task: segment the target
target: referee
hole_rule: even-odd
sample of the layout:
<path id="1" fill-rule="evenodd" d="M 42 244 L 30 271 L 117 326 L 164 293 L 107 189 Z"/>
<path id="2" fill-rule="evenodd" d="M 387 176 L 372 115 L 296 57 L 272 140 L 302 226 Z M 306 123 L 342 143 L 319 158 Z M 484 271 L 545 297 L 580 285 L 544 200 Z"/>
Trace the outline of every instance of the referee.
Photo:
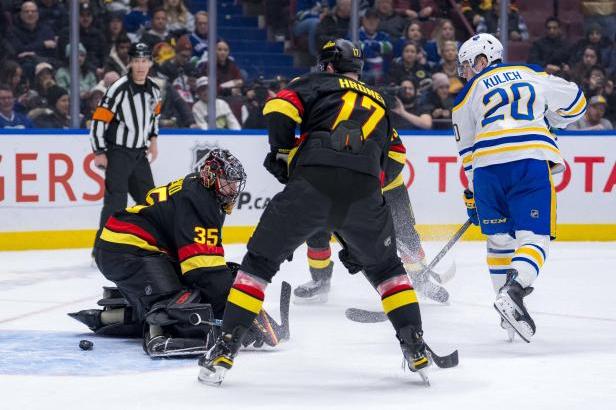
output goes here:
<path id="1" fill-rule="evenodd" d="M 161 106 L 160 88 L 147 76 L 152 63 L 150 47 L 143 43 L 132 44 L 130 51 L 129 71 L 110 86 L 93 115 L 90 133 L 91 144 L 95 154 L 95 166 L 105 170 L 105 188 L 104 203 L 101 213 L 99 231 L 104 226 L 108 218 L 115 212 L 127 207 L 128 192 L 136 203 L 145 203 L 147 192 L 155 186 L 149 162 L 155 161 L 158 153 L 157 138 L 159 131 L 158 122 Z"/>

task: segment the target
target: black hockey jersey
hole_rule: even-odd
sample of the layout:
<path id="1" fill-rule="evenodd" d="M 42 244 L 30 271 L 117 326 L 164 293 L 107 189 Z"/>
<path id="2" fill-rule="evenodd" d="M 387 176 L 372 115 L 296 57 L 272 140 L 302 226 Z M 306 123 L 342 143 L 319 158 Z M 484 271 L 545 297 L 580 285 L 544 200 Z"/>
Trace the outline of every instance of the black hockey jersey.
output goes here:
<path id="1" fill-rule="evenodd" d="M 404 154 L 404 149 L 395 131 L 391 128 L 386 105 L 382 96 L 376 91 L 360 82 L 339 74 L 321 73 L 311 73 L 293 80 L 287 87 L 266 103 L 263 111 L 268 121 L 269 141 L 273 149 L 289 151 L 288 161 L 290 170 L 296 165 L 320 165 L 342 167 L 392 180 L 396 177 L 384 177 L 382 173 L 386 168 L 386 160 L 390 144 L 399 145 L 396 152 Z M 360 123 L 364 142 L 361 152 L 353 154 L 337 151 L 327 146 L 327 141 L 322 141 L 341 123 L 348 120 Z M 300 138 L 295 139 L 295 129 L 298 124 L 300 128 Z M 398 154 L 396 161 L 401 158 Z"/>
<path id="2" fill-rule="evenodd" d="M 226 216 L 222 210 L 213 191 L 205 188 L 200 181 L 198 174 L 194 173 L 166 185 L 152 189 L 148 194 L 146 200 L 147 205 L 138 205 L 116 213 L 110 217 L 97 239 L 95 246 L 111 251 L 132 253 L 139 255 L 146 255 L 156 253 L 164 253 L 178 261 L 183 276 L 198 269 L 204 269 L 209 271 L 226 269 L 222 239 L 222 227 Z"/>

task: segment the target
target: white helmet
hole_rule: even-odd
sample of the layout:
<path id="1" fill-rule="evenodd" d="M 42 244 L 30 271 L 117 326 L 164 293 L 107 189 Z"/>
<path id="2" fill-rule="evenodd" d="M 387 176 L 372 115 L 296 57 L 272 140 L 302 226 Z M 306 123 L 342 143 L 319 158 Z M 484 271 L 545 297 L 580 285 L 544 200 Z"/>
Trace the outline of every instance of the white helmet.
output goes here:
<path id="1" fill-rule="evenodd" d="M 461 78 L 463 76 L 465 64 L 468 64 L 476 75 L 478 73 L 474 68 L 476 58 L 480 55 L 484 55 L 488 61 L 488 65 L 492 64 L 495 61 L 503 58 L 503 48 L 502 44 L 497 38 L 490 34 L 482 33 L 474 36 L 462 44 L 458 52 L 458 73 Z"/>

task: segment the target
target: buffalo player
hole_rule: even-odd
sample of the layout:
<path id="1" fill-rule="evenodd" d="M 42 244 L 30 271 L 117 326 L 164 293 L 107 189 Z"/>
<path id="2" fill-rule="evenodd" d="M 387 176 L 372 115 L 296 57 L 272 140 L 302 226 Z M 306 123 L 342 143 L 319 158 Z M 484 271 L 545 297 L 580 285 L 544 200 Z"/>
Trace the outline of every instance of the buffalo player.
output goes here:
<path id="1" fill-rule="evenodd" d="M 469 81 L 457 96 L 452 113 L 453 127 L 461 159 L 469 181 L 469 186 L 464 195 L 470 218 L 487 237 L 487 262 L 497 296 L 494 306 L 501 316 L 501 326 L 508 331 L 511 341 L 515 332 L 528 343 L 537 329 L 522 300 L 534 290 L 532 286 L 547 258 L 550 239 L 555 237 L 556 219 L 556 198 L 552 175 L 565 169 L 555 137 L 550 133 L 550 127 L 562 128 L 581 117 L 586 109 L 586 99 L 578 86 L 561 78 L 549 75 L 538 66 L 530 65 L 502 64 L 503 45 L 491 34 L 479 34 L 466 41 L 459 49 L 459 75 Z"/>

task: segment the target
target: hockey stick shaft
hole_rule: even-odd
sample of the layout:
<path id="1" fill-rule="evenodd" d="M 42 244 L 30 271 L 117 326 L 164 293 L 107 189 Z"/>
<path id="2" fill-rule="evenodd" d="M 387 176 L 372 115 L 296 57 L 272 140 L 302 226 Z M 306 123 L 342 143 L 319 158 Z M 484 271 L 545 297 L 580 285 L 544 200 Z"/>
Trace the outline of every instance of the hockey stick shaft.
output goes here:
<path id="1" fill-rule="evenodd" d="M 472 223 L 470 219 L 468 219 L 454 234 L 446 244 L 441 250 L 433 259 L 430 264 L 425 267 L 420 274 L 424 274 L 430 271 L 434 268 L 465 233 Z"/>

